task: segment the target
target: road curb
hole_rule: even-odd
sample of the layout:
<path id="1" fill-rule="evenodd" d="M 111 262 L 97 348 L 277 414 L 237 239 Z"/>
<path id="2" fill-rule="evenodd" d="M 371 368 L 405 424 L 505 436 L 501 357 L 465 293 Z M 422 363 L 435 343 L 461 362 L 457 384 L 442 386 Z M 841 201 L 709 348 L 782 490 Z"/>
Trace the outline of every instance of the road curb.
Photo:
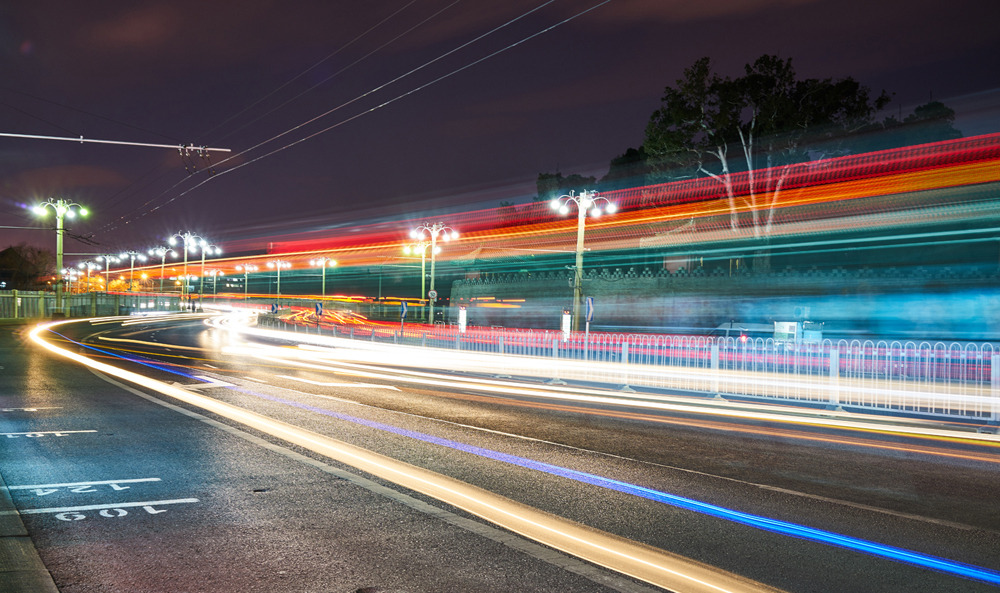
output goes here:
<path id="1" fill-rule="evenodd" d="M 43 564 L 14 504 L 2 475 L 0 473 L 0 593 L 59 593 L 50 574 Z"/>

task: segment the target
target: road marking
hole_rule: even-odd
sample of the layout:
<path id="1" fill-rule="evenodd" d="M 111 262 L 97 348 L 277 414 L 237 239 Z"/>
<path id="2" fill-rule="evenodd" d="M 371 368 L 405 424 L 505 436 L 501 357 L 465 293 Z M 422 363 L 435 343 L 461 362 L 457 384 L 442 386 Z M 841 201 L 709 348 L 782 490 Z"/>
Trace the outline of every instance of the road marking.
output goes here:
<path id="1" fill-rule="evenodd" d="M 28 407 L 16 408 L 18 407 L 10 408 L 4 408 L 0 409 L 0 412 L 7 412 L 20 411 L 33 412 L 41 410 L 62 409 L 61 405 L 60 407 Z"/>
<path id="2" fill-rule="evenodd" d="M 108 480 L 83 482 L 46 484 L 38 485 L 20 485 L 8 486 L 9 490 L 55 489 L 66 488 L 75 488 L 102 485 L 109 485 L 116 489 L 124 489 L 128 486 L 114 487 L 124 484 L 128 484 L 148 482 L 157 482 L 162 480 L 159 478 L 142 478 L 140 479 Z"/>
<path id="3" fill-rule="evenodd" d="M 260 383 L 267 384 L 268 382 L 264 380 L 252 377 L 246 376 L 244 379 Z"/>
<path id="4" fill-rule="evenodd" d="M 193 378 L 200 379 L 206 382 L 205 383 L 197 384 L 182 384 L 178 382 L 173 382 L 172 385 L 188 390 L 193 390 L 220 387 L 234 387 L 234 384 L 226 382 L 206 376 L 191 375 Z"/>
<path id="5" fill-rule="evenodd" d="M 60 430 L 58 431 L 42 431 L 22 432 L 0 433 L 0 436 L 5 436 L 8 438 L 17 438 L 22 436 L 30 438 L 41 437 L 48 435 L 53 435 L 59 437 L 69 434 L 84 433 L 95 433 L 99 431 L 95 430 Z"/>
<path id="6" fill-rule="evenodd" d="M 202 363 L 203 366 L 214 369 L 218 369 L 218 367 L 212 365 L 207 363 Z"/>
<path id="7" fill-rule="evenodd" d="M 276 375 L 276 376 L 287 379 L 306 383 L 319 386 L 333 386 L 359 388 L 379 388 L 400 391 L 400 389 L 392 385 L 386 385 L 366 383 L 329 382 L 323 382 L 300 378 L 292 376 L 282 375 Z"/>
<path id="8" fill-rule="evenodd" d="M 132 508 L 139 507 L 150 507 L 152 515 L 161 512 L 151 507 L 179 504 L 195 503 L 200 502 L 198 498 L 187 498 L 185 499 L 176 499 L 152 501 L 134 502 L 129 502 L 109 504 L 87 505 L 67 507 L 51 507 L 45 508 L 16 510 L 0 511 L 0 516 L 4 515 L 25 514 L 49 514 L 72 513 L 80 513 L 85 511 Z"/>

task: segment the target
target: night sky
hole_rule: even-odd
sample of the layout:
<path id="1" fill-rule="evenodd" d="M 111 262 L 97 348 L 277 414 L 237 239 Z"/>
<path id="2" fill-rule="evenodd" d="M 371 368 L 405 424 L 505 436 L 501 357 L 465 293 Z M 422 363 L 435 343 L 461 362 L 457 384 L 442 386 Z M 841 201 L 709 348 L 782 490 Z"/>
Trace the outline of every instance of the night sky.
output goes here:
<path id="1" fill-rule="evenodd" d="M 722 73 L 737 75 L 744 64 L 767 52 L 793 58 L 800 77 L 854 77 L 874 90 L 895 93 L 889 112 L 904 115 L 933 97 L 958 111 L 956 126 L 967 135 L 1000 131 L 1000 35 L 995 31 L 1000 10 L 995 0 L 721 0 L 717 1 L 625 0 L 484 1 L 422 0 L 172 1 L 34 0 L 4 3 L 0 10 L 0 132 L 175 145 L 188 144 L 232 149 L 232 154 L 213 153 L 211 166 L 201 158 L 182 159 L 177 150 L 0 137 L 0 248 L 23 242 L 54 249 L 52 231 L 10 228 L 44 226 L 24 207 L 51 197 L 76 200 L 93 211 L 88 221 L 71 223 L 72 233 L 89 236 L 93 245 L 68 239 L 67 255 L 149 248 L 177 231 L 192 231 L 222 244 L 244 247 L 267 235 L 385 220 L 430 217 L 445 210 L 470 210 L 531 201 L 539 172 L 603 176 L 612 158 L 641 143 L 643 130 L 663 91 L 698 57 L 711 56 Z"/>

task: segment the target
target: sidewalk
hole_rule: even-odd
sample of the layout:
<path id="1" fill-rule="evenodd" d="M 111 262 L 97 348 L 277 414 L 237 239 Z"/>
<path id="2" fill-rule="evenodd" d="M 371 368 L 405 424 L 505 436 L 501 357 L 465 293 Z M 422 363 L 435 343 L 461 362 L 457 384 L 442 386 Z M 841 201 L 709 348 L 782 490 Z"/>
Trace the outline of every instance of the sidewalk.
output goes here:
<path id="1" fill-rule="evenodd" d="M 59 593 L 51 576 L 42 563 L 14 505 L 2 476 L 0 474 L 0 593 Z"/>

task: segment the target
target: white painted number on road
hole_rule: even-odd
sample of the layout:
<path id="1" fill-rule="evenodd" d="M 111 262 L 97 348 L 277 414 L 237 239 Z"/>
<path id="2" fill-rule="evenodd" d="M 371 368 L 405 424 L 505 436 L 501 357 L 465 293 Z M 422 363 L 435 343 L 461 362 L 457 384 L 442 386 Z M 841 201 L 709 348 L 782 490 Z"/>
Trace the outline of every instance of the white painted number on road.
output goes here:
<path id="1" fill-rule="evenodd" d="M 10 439 L 25 437 L 26 438 L 39 438 L 49 436 L 63 437 L 69 434 L 88 433 L 94 433 L 99 432 L 96 430 L 66 430 L 62 431 L 42 431 L 26 432 L 4 433 L 0 433 L 0 436 L 5 436 Z"/>
<path id="2" fill-rule="evenodd" d="M 44 496 L 66 490 L 72 493 L 89 493 L 98 491 L 97 487 L 106 486 L 115 491 L 119 491 L 126 490 L 130 488 L 129 484 L 152 482 L 159 482 L 161 478 L 141 478 L 139 479 L 109 480 L 86 482 L 63 483 L 34 485 L 22 485 L 10 486 L 8 489 L 12 491 L 25 490 L 31 491 L 37 496 Z"/>

